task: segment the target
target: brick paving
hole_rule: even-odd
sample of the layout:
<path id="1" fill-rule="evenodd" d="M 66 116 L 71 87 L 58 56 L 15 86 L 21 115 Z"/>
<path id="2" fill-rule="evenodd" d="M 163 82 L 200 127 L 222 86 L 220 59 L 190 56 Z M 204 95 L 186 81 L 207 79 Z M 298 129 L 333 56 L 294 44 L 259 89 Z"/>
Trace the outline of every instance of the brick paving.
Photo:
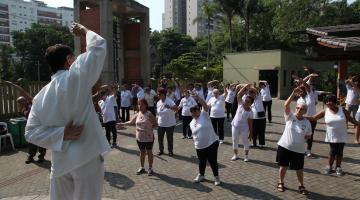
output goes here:
<path id="1" fill-rule="evenodd" d="M 118 132 L 119 147 L 113 150 L 106 159 L 105 164 L 106 169 L 103 195 L 103 199 L 178 199 L 183 200 L 196 199 L 200 200 L 217 199 L 324 199 L 360 199 L 360 158 L 359 145 L 352 144 L 354 136 L 353 130 L 349 129 L 348 143 L 344 151 L 344 160 L 342 166 L 345 172 L 344 177 L 338 177 L 334 174 L 328 175 L 321 174 L 326 163 L 326 156 L 329 149 L 328 145 L 324 143 L 324 126 L 323 121 L 319 121 L 315 134 L 315 142 L 313 146 L 314 158 L 306 158 L 304 179 L 305 185 L 310 192 L 308 196 L 300 195 L 297 191 L 298 186 L 295 171 L 288 171 L 285 180 L 287 190 L 283 193 L 276 192 L 277 174 L 278 168 L 275 162 L 277 142 L 284 128 L 284 121 L 282 115 L 282 107 L 283 101 L 273 100 L 273 123 L 267 124 L 266 133 L 266 147 L 262 149 L 250 149 L 250 162 L 246 163 L 241 160 L 231 161 L 232 152 L 230 123 L 226 121 L 225 130 L 226 137 L 224 144 L 220 145 L 218 154 L 220 167 L 220 177 L 222 182 L 221 186 L 214 186 L 211 168 L 206 169 L 206 181 L 199 184 L 193 183 L 193 179 L 198 172 L 196 152 L 193 145 L 193 141 L 188 139 L 181 139 L 181 123 L 176 129 L 174 137 L 174 158 L 164 155 L 155 157 L 153 167 L 156 174 L 150 178 L 146 174 L 138 176 L 134 174 L 139 166 L 139 151 L 135 141 L 133 127 Z M 13 200 L 21 199 L 28 200 L 47 200 L 49 189 L 49 170 L 50 162 L 25 165 L 26 149 L 19 149 L 15 152 L 9 149 L 0 153 L 0 199 Z M 157 142 L 154 143 L 154 154 L 158 148 Z M 50 160 L 50 152 L 45 158 Z M 242 158 L 242 149 L 238 149 Z"/>

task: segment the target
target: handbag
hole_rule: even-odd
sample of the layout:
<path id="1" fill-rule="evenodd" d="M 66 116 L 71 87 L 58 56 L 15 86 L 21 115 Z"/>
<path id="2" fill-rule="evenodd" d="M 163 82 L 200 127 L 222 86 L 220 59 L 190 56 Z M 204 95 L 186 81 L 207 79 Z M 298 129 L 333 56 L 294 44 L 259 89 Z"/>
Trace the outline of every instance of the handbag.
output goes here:
<path id="1" fill-rule="evenodd" d="M 265 117 L 265 112 L 263 111 L 259 112 L 257 112 L 257 116 L 258 118 Z"/>

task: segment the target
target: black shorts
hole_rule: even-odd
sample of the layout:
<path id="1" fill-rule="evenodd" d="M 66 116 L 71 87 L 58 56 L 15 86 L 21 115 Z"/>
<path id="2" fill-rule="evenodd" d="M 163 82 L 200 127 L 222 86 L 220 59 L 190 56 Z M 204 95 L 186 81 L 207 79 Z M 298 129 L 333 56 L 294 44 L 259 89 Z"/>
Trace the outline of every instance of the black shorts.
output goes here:
<path id="1" fill-rule="evenodd" d="M 330 150 L 329 155 L 332 156 L 341 156 L 341 157 L 343 156 L 343 152 L 345 144 L 346 143 L 329 143 L 330 147 Z"/>
<path id="2" fill-rule="evenodd" d="M 304 155 L 303 153 L 299 153 L 292 151 L 280 146 L 278 146 L 276 158 L 276 162 L 278 163 L 278 166 L 282 166 L 289 167 L 290 170 L 300 170 L 304 168 Z M 290 164 L 290 168 L 289 166 Z"/>
<path id="3" fill-rule="evenodd" d="M 148 150 L 151 150 L 153 147 L 154 141 L 150 142 L 139 142 L 137 139 L 137 143 L 140 150 L 146 150 L 144 149 Z"/>

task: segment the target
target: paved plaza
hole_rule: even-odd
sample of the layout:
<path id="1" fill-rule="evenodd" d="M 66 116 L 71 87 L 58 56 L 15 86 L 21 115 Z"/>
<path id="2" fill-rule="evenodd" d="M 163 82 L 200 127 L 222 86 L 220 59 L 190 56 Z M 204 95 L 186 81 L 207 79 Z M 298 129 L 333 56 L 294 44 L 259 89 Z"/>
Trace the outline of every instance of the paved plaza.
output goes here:
<path id="1" fill-rule="evenodd" d="M 334 174 L 324 175 L 322 171 L 326 164 L 326 158 L 329 147 L 324 142 L 325 133 L 323 120 L 319 121 L 315 134 L 315 142 L 313 146 L 314 158 L 305 158 L 305 169 L 304 180 L 306 188 L 310 193 L 306 196 L 299 194 L 297 190 L 298 185 L 295 172 L 289 170 L 285 179 L 286 192 L 281 193 L 276 190 L 278 168 L 275 159 L 277 146 L 276 144 L 284 128 L 283 109 L 283 101 L 273 100 L 273 123 L 266 125 L 266 147 L 262 149 L 250 149 L 250 161 L 246 163 L 241 160 L 231 161 L 232 153 L 230 122 L 225 122 L 225 142 L 220 145 L 218 155 L 220 168 L 219 172 L 222 183 L 220 186 L 214 186 L 212 173 L 209 166 L 206 170 L 206 181 L 198 184 L 192 182 L 198 171 L 197 158 L 192 139 L 181 139 L 181 122 L 176 128 L 174 139 L 174 158 L 167 155 L 155 156 L 154 165 L 155 176 L 150 177 L 145 174 L 141 175 L 134 175 L 139 166 L 139 151 L 135 141 L 134 128 L 118 131 L 118 148 L 113 149 L 105 161 L 105 175 L 103 195 L 103 199 L 148 199 L 152 200 L 159 199 L 195 199 L 199 200 L 220 199 L 319 199 L 323 200 L 332 199 L 360 199 L 360 146 L 352 143 L 354 136 L 352 126 L 350 125 L 348 141 L 344 151 L 344 160 L 342 166 L 346 175 L 339 177 Z M 15 199 L 34 200 L 49 199 L 49 174 L 50 162 L 40 164 L 34 163 L 28 165 L 24 164 L 26 157 L 26 149 L 19 149 L 15 152 L 9 149 L 0 153 L 0 199 L 15 200 Z M 154 153 L 158 152 L 158 145 L 156 140 L 154 148 Z M 47 153 L 46 159 L 50 161 L 50 153 Z M 243 159 L 243 151 L 239 148 L 240 155 Z M 318 110 L 322 108 L 322 102 L 318 106 Z M 293 102 L 292 108 L 296 107 Z"/>

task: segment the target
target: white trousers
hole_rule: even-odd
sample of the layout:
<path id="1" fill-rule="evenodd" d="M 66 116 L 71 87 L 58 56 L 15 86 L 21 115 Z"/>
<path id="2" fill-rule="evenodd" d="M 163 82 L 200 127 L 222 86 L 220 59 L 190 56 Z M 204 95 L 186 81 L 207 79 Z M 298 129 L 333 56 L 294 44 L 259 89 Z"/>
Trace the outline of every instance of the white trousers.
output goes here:
<path id="1" fill-rule="evenodd" d="M 248 135 L 249 137 L 249 132 L 241 132 L 239 128 L 232 126 L 232 134 L 233 150 L 238 149 L 239 139 L 240 136 L 244 147 L 244 150 L 249 150 L 250 143 L 249 142 Z"/>
<path id="2" fill-rule="evenodd" d="M 104 174 L 104 169 L 103 158 L 98 156 L 84 165 L 62 176 L 54 178 L 50 178 L 50 199 L 53 200 L 101 200 L 103 186 Z"/>

